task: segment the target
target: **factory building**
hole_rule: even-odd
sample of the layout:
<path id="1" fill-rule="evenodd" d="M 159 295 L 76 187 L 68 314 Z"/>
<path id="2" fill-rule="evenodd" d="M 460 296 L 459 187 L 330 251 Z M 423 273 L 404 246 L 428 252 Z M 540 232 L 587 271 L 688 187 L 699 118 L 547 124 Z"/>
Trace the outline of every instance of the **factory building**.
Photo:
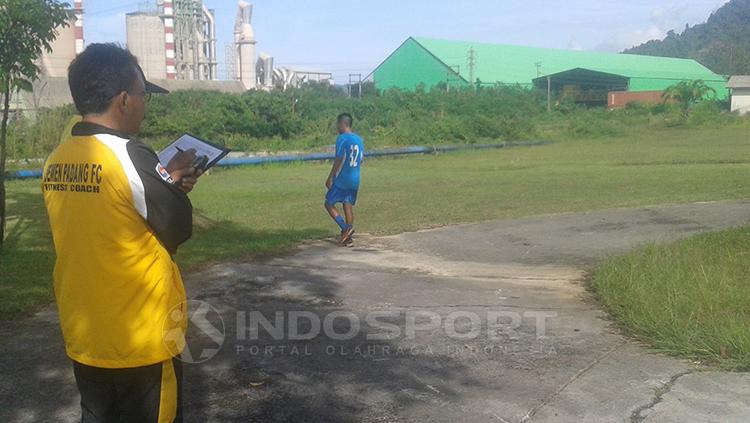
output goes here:
<path id="1" fill-rule="evenodd" d="M 234 29 L 234 79 L 239 80 L 247 90 L 258 88 L 257 70 L 258 64 L 256 61 L 256 42 L 254 33 L 251 22 L 252 18 L 252 5 L 242 0 L 240 0 L 238 6 Z M 269 59 L 272 67 L 272 58 Z"/>
<path id="2" fill-rule="evenodd" d="M 211 80 L 217 79 L 216 31 L 214 12 L 203 5 L 202 0 L 158 0 L 154 12 L 137 12 L 126 15 L 127 43 L 128 49 L 139 58 L 147 78 L 152 79 Z"/>
<path id="3" fill-rule="evenodd" d="M 256 89 L 269 90 L 276 88 L 283 89 L 298 87 L 308 82 L 327 83 L 333 83 L 332 73 L 314 70 L 294 69 L 287 67 L 274 68 L 274 58 L 266 53 L 256 54 L 257 40 L 252 26 L 253 6 L 243 0 L 239 0 L 234 29 L 234 42 L 227 51 L 228 73 L 232 79 L 239 81 L 246 90 Z"/>
<path id="4" fill-rule="evenodd" d="M 82 0 L 76 0 L 74 3 L 74 8 L 68 11 L 68 27 L 59 27 L 56 29 L 58 34 L 56 38 L 51 44 L 51 52 L 44 50 L 39 60 L 42 76 L 57 77 L 63 77 L 67 76 L 67 67 L 77 54 L 83 51 L 84 42 L 83 33 L 83 5 Z"/>
<path id="5" fill-rule="evenodd" d="M 233 39 L 227 50 L 228 80 L 218 80 L 215 19 L 214 11 L 206 7 L 201 0 L 154 0 L 150 6 L 140 6 L 144 10 L 126 14 L 127 47 L 136 57 L 149 80 L 172 91 L 187 90 L 207 90 L 231 93 L 238 93 L 253 89 L 269 90 L 296 87 L 311 81 L 333 83 L 332 74 L 328 72 L 274 67 L 274 58 L 264 52 L 256 56 L 256 41 L 251 21 L 253 6 L 243 0 L 239 0 Z M 33 81 L 33 91 L 20 93 L 12 97 L 11 108 L 16 111 L 33 114 L 39 108 L 56 107 L 72 103 L 67 82 L 67 69 L 72 60 L 85 48 L 83 27 L 84 17 L 83 0 L 75 0 L 73 9 L 69 11 L 69 26 L 57 28 L 58 35 L 51 45 L 51 52 L 44 51 L 38 62 L 42 70 L 39 79 Z"/>
<path id="6" fill-rule="evenodd" d="M 82 0 L 75 0 L 73 4 L 73 8 L 68 11 L 68 17 L 67 26 L 56 27 L 57 37 L 50 43 L 51 51 L 44 49 L 38 59 L 37 64 L 40 68 L 40 73 L 38 78 L 32 82 L 33 89 L 31 92 L 21 91 L 11 96 L 10 107 L 12 111 L 32 114 L 35 110 L 45 107 L 56 107 L 72 102 L 67 84 L 67 73 L 68 67 L 78 53 L 82 52 L 84 48 L 84 35 L 83 26 L 84 12 Z"/>
<path id="7" fill-rule="evenodd" d="M 369 77 L 380 90 L 392 88 L 412 90 L 421 85 L 427 88 L 440 87 L 463 87 L 471 85 L 516 85 L 528 88 L 548 89 L 556 94 L 569 93 L 578 101 L 590 104 L 606 104 L 610 92 L 659 92 L 680 81 L 701 79 L 716 90 L 718 98 L 727 98 L 726 80 L 694 60 L 621 54 L 551 49 L 410 37 L 376 68 Z M 652 98 L 647 94 L 641 98 Z"/>
<path id="8" fill-rule="evenodd" d="M 164 28 L 162 18 L 158 15 L 150 13 L 134 12 L 126 15 L 127 41 L 127 47 L 138 59 L 139 63 L 145 74 L 147 79 L 167 79 L 167 74 L 166 51 L 164 39 Z"/>
<path id="9" fill-rule="evenodd" d="M 731 77 L 727 85 L 731 90 L 731 111 L 744 115 L 750 113 L 750 75 L 737 75 Z"/>

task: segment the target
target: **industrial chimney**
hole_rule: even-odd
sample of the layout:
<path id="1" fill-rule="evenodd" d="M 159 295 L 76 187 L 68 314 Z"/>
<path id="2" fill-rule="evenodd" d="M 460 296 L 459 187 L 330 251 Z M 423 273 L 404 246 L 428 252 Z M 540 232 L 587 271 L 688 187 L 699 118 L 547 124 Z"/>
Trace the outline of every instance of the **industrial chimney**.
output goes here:
<path id="1" fill-rule="evenodd" d="M 245 89 L 249 90 L 257 88 L 256 71 L 256 42 L 251 23 L 252 17 L 252 5 L 242 0 L 240 0 L 238 6 L 238 11 L 236 19 L 234 32 L 236 57 L 235 78 L 241 81 Z"/>

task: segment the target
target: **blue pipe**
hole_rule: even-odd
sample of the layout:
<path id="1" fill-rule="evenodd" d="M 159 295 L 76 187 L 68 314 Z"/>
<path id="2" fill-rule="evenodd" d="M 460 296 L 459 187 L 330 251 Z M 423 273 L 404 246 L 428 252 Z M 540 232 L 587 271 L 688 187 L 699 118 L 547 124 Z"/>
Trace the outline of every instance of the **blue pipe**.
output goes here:
<path id="1" fill-rule="evenodd" d="M 488 144 L 457 146 L 413 147 L 407 147 L 367 151 L 365 153 L 365 157 L 379 157 L 418 154 L 427 154 L 458 151 L 463 150 L 492 149 L 499 149 L 508 147 L 525 146 L 536 146 L 548 144 L 551 141 L 535 141 L 531 142 L 507 142 L 499 144 Z M 251 165 L 258 165 L 276 163 L 304 162 L 311 161 L 325 161 L 335 159 L 335 153 L 313 153 L 313 154 L 239 158 L 226 158 L 220 161 L 216 166 L 221 167 L 231 167 Z"/>
<path id="2" fill-rule="evenodd" d="M 413 147 L 407 147 L 377 150 L 365 152 L 365 157 L 377 157 L 452 152 L 464 150 L 493 149 L 522 146 L 537 146 L 547 144 L 551 141 L 535 141 L 531 142 L 506 142 L 498 144 L 465 145 L 457 146 Z M 258 165 L 277 163 L 284 163 L 334 160 L 335 153 L 312 153 L 301 155 L 290 155 L 238 158 L 226 158 L 217 163 L 216 167 L 232 167 Z M 20 170 L 6 173 L 6 179 L 10 180 L 17 179 L 37 179 L 42 177 L 42 170 Z"/>
<path id="3" fill-rule="evenodd" d="M 21 179 L 40 179 L 42 176 L 42 172 L 41 168 L 36 170 L 21 170 L 13 172 L 6 172 L 6 180 Z"/>

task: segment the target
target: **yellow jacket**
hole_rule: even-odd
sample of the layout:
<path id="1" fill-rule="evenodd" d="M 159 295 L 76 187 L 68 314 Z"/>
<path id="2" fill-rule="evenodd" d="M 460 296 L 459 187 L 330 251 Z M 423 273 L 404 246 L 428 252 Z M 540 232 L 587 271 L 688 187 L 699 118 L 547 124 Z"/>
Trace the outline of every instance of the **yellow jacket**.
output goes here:
<path id="1" fill-rule="evenodd" d="M 187 312 L 185 292 L 180 273 L 171 256 L 180 244 L 192 235 L 192 208 L 187 196 L 175 185 L 151 148 L 102 126 L 82 122 L 75 125 L 70 133 L 49 157 L 45 165 L 42 186 L 57 256 L 54 271 L 54 287 L 67 353 L 72 360 L 91 366 L 109 368 L 139 367 L 167 360 L 179 353 L 182 347 L 166 340 L 173 339 L 175 331 L 185 334 Z"/>

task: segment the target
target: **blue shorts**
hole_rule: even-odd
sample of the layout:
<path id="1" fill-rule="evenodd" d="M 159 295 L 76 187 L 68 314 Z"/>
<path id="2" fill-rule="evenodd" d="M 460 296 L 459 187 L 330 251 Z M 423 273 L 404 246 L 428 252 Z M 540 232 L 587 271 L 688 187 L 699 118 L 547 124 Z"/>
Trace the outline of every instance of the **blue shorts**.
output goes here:
<path id="1" fill-rule="evenodd" d="M 344 189 L 333 186 L 327 193 L 325 199 L 325 203 L 328 205 L 334 205 L 337 203 L 345 203 L 349 204 L 354 205 L 356 204 L 357 194 L 358 190 L 354 189 Z"/>

